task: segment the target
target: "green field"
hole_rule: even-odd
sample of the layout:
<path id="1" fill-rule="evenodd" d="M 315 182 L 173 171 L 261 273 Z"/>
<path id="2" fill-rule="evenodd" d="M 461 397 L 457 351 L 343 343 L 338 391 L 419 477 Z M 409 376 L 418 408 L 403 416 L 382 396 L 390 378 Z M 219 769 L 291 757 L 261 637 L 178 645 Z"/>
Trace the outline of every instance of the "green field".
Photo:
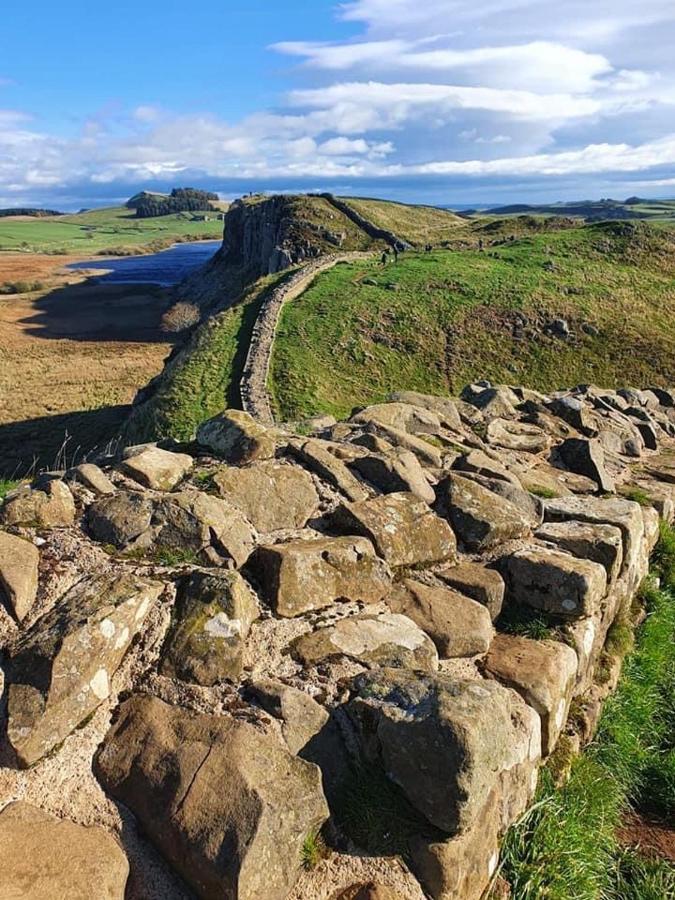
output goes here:
<path id="1" fill-rule="evenodd" d="M 321 275 L 305 294 L 284 308 L 275 344 L 270 387 L 280 419 L 289 420 L 321 411 L 344 416 L 355 406 L 377 401 L 396 389 L 414 389 L 435 393 L 456 393 L 465 384 L 480 377 L 547 390 L 591 380 L 609 387 L 627 383 L 643 384 L 672 381 L 675 365 L 675 233 L 643 224 L 608 223 L 528 235 L 478 251 L 474 249 L 408 252 L 383 270 L 378 261 L 341 265 Z M 546 324 L 555 318 L 565 318 L 576 337 L 564 342 L 546 334 Z"/>
<path id="2" fill-rule="evenodd" d="M 218 239 L 222 236 L 223 222 L 212 217 L 209 221 L 193 221 L 191 212 L 154 218 L 136 219 L 133 211 L 121 206 L 92 210 L 84 213 L 47 218 L 22 219 L 0 218 L 0 251 L 20 251 L 59 254 L 82 253 L 86 255 L 124 252 L 137 252 L 140 246 L 146 245 L 153 249 L 159 249 L 172 243 L 174 239 L 182 240 Z"/>

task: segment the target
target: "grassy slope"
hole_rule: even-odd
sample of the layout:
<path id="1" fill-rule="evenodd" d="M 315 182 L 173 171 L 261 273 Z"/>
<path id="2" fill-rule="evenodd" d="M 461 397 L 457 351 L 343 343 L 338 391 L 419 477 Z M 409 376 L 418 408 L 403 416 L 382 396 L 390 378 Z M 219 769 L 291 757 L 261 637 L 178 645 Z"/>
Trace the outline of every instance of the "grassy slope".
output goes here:
<path id="1" fill-rule="evenodd" d="M 642 224 L 635 226 L 600 225 L 533 234 L 486 249 L 402 254 L 398 263 L 382 270 L 376 261 L 340 266 L 322 275 L 304 295 L 284 309 L 275 347 L 271 387 L 280 417 L 289 419 L 320 411 L 344 415 L 355 405 L 376 401 L 395 389 L 412 388 L 434 392 L 453 392 L 476 377 L 522 384 L 546 390 L 579 382 L 594 381 L 608 386 L 627 383 L 667 382 L 675 371 L 675 335 L 672 324 L 675 313 L 675 242 L 671 231 L 655 231 Z M 553 317 L 565 317 L 578 337 L 570 343 L 544 336 L 541 326 Z M 524 314 L 533 324 L 533 334 L 521 340 L 512 339 L 517 315 Z M 597 327 L 598 335 L 584 334 L 582 324 Z"/>
<path id="2" fill-rule="evenodd" d="M 431 243 L 437 245 L 447 240 L 452 240 L 456 235 L 458 227 L 464 226 L 464 220 L 447 210 L 426 206 L 414 206 L 385 201 L 357 198 L 345 198 L 354 209 L 378 226 L 391 231 L 410 243 L 421 246 Z"/>
<path id="3" fill-rule="evenodd" d="M 44 219 L 0 219 L 0 250 L 25 250 L 54 253 L 80 252 L 91 254 L 122 247 L 137 247 L 155 242 L 168 243 L 172 237 L 195 239 L 206 238 L 219 239 L 222 235 L 223 222 L 215 219 L 205 222 L 191 221 L 184 213 L 148 219 L 135 219 L 133 211 L 122 207 L 91 210 L 85 213 Z"/>
<path id="4" fill-rule="evenodd" d="M 158 389 L 147 401 L 135 408 L 127 425 L 126 439 L 133 442 L 171 436 L 183 440 L 191 440 L 199 424 L 225 408 L 240 406 L 239 384 L 252 330 L 264 294 L 283 278 L 283 274 L 261 279 L 248 288 L 235 305 L 211 318 L 196 330 L 185 346 L 162 374 Z"/>
<path id="5" fill-rule="evenodd" d="M 645 594 L 648 616 L 639 633 L 637 647 L 626 661 L 618 689 L 606 704 L 596 739 L 586 752 L 573 761 L 569 780 L 562 789 L 555 789 L 550 773 L 544 769 L 536 803 L 523 819 L 508 832 L 503 849 L 503 872 L 519 900 L 570 900 L 664 900 L 675 895 L 675 867 L 661 861 L 648 859 L 619 845 L 616 832 L 623 813 L 631 807 L 653 809 L 655 798 L 665 822 L 675 818 L 675 792 L 673 734 L 675 723 L 675 532 L 664 525 L 655 560 L 664 591 L 648 589 Z"/>

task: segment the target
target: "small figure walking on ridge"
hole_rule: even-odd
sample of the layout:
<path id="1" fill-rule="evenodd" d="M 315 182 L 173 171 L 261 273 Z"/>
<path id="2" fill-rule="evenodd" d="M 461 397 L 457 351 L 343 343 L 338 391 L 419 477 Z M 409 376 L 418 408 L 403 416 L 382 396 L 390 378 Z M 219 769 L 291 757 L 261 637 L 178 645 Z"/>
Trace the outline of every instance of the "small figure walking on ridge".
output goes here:
<path id="1" fill-rule="evenodd" d="M 381 259 L 382 266 L 386 266 L 387 265 L 388 257 L 388 251 L 385 250 L 382 254 Z"/>
<path id="2" fill-rule="evenodd" d="M 394 262 L 397 263 L 398 261 L 398 250 L 397 246 L 394 246 L 393 248 Z"/>

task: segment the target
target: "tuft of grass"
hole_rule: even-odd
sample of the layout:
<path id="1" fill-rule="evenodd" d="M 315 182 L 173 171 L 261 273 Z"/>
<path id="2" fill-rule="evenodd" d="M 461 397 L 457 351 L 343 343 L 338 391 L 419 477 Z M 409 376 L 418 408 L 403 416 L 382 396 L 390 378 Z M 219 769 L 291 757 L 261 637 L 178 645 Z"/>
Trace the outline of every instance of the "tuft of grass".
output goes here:
<path id="1" fill-rule="evenodd" d="M 558 492 L 551 488 L 541 485 L 533 485 L 528 488 L 528 492 L 542 499 L 556 499 L 560 496 Z"/>
<path id="2" fill-rule="evenodd" d="M 622 496 L 626 499 L 633 501 L 644 507 L 648 507 L 652 505 L 652 501 L 648 493 L 643 489 L 639 487 L 630 487 L 622 491 Z"/>
<path id="3" fill-rule="evenodd" d="M 611 896 L 620 900 L 666 900 L 675 896 L 675 867 L 663 860 L 648 857 L 632 849 L 626 849 L 618 857 L 610 890 Z"/>
<path id="4" fill-rule="evenodd" d="M 301 850 L 301 862 L 304 869 L 309 871 L 315 868 L 322 859 L 326 858 L 328 851 L 324 840 L 320 832 L 310 832 L 305 838 Z"/>
<path id="5" fill-rule="evenodd" d="M 498 631 L 537 640 L 554 639 L 558 633 L 556 624 L 544 612 L 535 610 L 524 605 L 512 603 L 505 606 L 500 615 L 497 624 Z"/>
<path id="6" fill-rule="evenodd" d="M 342 791 L 334 812 L 338 827 L 360 848 L 372 855 L 407 855 L 411 838 L 426 833 L 430 833 L 431 826 L 412 806 L 399 788 L 376 766 L 361 765 L 354 768 Z"/>
<path id="7" fill-rule="evenodd" d="M 10 479 L 0 479 L 0 500 L 2 499 L 20 483 L 19 481 Z"/>
<path id="8" fill-rule="evenodd" d="M 163 547 L 155 549 L 152 553 L 152 557 L 155 562 L 164 566 L 171 567 L 182 565 L 187 565 L 196 564 L 198 560 L 198 555 L 194 550 L 182 548 L 183 549 L 175 548 Z"/>

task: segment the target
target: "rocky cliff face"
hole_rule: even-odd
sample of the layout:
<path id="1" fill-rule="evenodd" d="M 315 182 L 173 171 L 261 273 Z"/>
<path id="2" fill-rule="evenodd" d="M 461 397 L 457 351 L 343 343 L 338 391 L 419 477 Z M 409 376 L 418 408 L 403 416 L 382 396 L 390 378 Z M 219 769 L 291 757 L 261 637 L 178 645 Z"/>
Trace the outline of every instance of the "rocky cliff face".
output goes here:
<path id="1" fill-rule="evenodd" d="M 0 644 L 8 719 L 0 785 L 0 800 L 25 799 L 20 814 L 0 815 L 3 847 L 14 847 L 12 863 L 0 871 L 0 896 L 18 896 L 25 877 L 39 878 L 43 859 L 20 859 L 26 834 L 55 825 L 29 803 L 88 826 L 101 849 L 76 866 L 90 886 L 105 874 L 115 882 L 108 895 L 129 900 L 185 900 L 182 878 L 199 898 L 318 900 L 354 897 L 353 886 L 377 880 L 401 900 L 479 900 L 498 863 L 500 837 L 533 800 L 540 767 L 564 735 L 578 746 L 590 738 L 621 661 L 614 655 L 608 681 L 608 630 L 617 619 L 627 623 L 663 519 L 675 516 L 675 391 L 580 388 L 552 396 L 483 382 L 466 387 L 460 399 L 404 391 L 339 423 L 326 417 L 283 429 L 265 427 L 243 411 L 227 410 L 203 424 L 184 453 L 148 445 L 128 448 L 117 461 L 43 476 L 8 495 L 0 508 Z M 327 818 L 338 849 L 350 846 L 357 809 L 345 818 L 340 804 L 355 770 L 372 773 L 396 792 L 410 837 L 407 865 L 330 850 L 324 868 L 301 872 Z M 512 620 L 545 619 L 551 627 L 544 641 L 515 634 Z M 67 886 L 70 868 L 52 866 L 53 894 L 86 897 Z M 132 872 L 125 895 L 126 863 L 111 835 L 123 841 Z M 155 845 L 164 863 L 137 836 L 138 829 Z"/>

